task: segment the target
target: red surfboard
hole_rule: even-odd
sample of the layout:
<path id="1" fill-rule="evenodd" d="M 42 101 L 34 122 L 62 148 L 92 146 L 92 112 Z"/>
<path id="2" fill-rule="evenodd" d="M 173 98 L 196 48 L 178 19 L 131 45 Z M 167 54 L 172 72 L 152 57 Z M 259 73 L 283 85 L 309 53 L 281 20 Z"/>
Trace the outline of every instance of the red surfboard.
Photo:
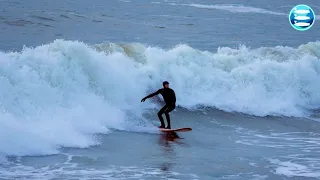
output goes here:
<path id="1" fill-rule="evenodd" d="M 160 131 L 165 132 L 185 132 L 192 131 L 192 128 L 184 127 L 186 128 L 181 128 L 171 129 L 159 128 Z"/>

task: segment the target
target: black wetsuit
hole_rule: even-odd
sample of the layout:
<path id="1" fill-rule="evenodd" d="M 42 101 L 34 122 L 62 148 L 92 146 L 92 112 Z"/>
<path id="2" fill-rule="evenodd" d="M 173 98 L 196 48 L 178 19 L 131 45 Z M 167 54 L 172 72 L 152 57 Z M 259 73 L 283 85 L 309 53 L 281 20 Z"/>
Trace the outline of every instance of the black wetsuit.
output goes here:
<path id="1" fill-rule="evenodd" d="M 160 128 L 161 127 L 164 128 L 165 126 L 164 121 L 162 115 L 164 113 L 166 117 L 168 123 L 166 128 L 170 129 L 171 128 L 169 112 L 170 112 L 175 109 L 176 105 L 176 98 L 174 90 L 173 90 L 170 88 L 162 88 L 160 89 L 154 93 L 151 94 L 145 97 L 144 99 L 146 99 L 154 96 L 160 94 L 162 95 L 165 102 L 166 103 L 164 107 L 162 107 L 158 113 L 158 116 L 160 120 L 161 124 Z"/>

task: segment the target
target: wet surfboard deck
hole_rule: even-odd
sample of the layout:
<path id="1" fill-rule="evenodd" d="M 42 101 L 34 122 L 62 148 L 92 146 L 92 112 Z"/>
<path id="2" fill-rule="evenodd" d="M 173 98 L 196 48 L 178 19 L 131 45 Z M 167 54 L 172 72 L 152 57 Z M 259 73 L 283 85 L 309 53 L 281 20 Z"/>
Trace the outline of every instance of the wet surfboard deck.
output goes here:
<path id="1" fill-rule="evenodd" d="M 159 128 L 160 131 L 165 132 L 185 132 L 192 131 L 192 128 L 184 127 L 186 128 L 181 128 L 171 129 Z"/>

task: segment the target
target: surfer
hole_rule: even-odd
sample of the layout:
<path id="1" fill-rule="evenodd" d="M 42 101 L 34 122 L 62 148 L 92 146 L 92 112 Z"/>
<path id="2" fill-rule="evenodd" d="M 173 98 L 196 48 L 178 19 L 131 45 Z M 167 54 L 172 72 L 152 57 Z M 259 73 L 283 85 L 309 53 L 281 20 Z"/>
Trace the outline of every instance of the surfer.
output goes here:
<path id="1" fill-rule="evenodd" d="M 174 90 L 173 91 L 170 87 L 169 89 L 169 83 L 166 81 L 164 81 L 163 84 L 163 88 L 162 88 L 151 94 L 150 94 L 142 99 L 141 102 L 144 102 L 146 99 L 154 96 L 160 94 L 162 95 L 164 100 L 166 104 L 162 107 L 158 113 L 159 121 L 160 119 L 161 125 L 160 124 L 159 128 L 165 128 L 164 120 L 163 119 L 162 114 L 164 113 L 166 117 L 167 122 L 167 126 L 166 129 L 171 129 L 170 119 L 169 112 L 170 112 L 175 109 L 176 105 L 176 98 Z"/>

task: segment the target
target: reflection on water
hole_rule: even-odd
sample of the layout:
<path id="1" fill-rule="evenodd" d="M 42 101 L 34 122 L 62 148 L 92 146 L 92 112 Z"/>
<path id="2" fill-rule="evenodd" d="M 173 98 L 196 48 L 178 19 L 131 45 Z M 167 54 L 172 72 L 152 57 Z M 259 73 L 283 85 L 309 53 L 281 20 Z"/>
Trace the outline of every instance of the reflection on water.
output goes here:
<path id="1" fill-rule="evenodd" d="M 170 142 L 173 142 L 179 144 L 186 144 L 178 140 L 184 139 L 182 138 L 175 132 L 165 132 L 160 135 L 159 144 L 160 145 L 165 147 L 169 146 Z"/>
<path id="2" fill-rule="evenodd" d="M 178 157 L 175 150 L 175 145 L 180 144 L 186 144 L 180 141 L 182 138 L 175 132 L 165 132 L 161 134 L 158 143 L 160 148 L 162 148 L 162 157 L 163 161 L 159 164 L 159 169 L 164 172 L 169 172 L 173 171 L 174 165 Z"/>
<path id="3" fill-rule="evenodd" d="M 171 171 L 172 169 L 173 163 L 171 162 L 165 162 L 160 165 L 160 169 L 165 172 Z"/>

